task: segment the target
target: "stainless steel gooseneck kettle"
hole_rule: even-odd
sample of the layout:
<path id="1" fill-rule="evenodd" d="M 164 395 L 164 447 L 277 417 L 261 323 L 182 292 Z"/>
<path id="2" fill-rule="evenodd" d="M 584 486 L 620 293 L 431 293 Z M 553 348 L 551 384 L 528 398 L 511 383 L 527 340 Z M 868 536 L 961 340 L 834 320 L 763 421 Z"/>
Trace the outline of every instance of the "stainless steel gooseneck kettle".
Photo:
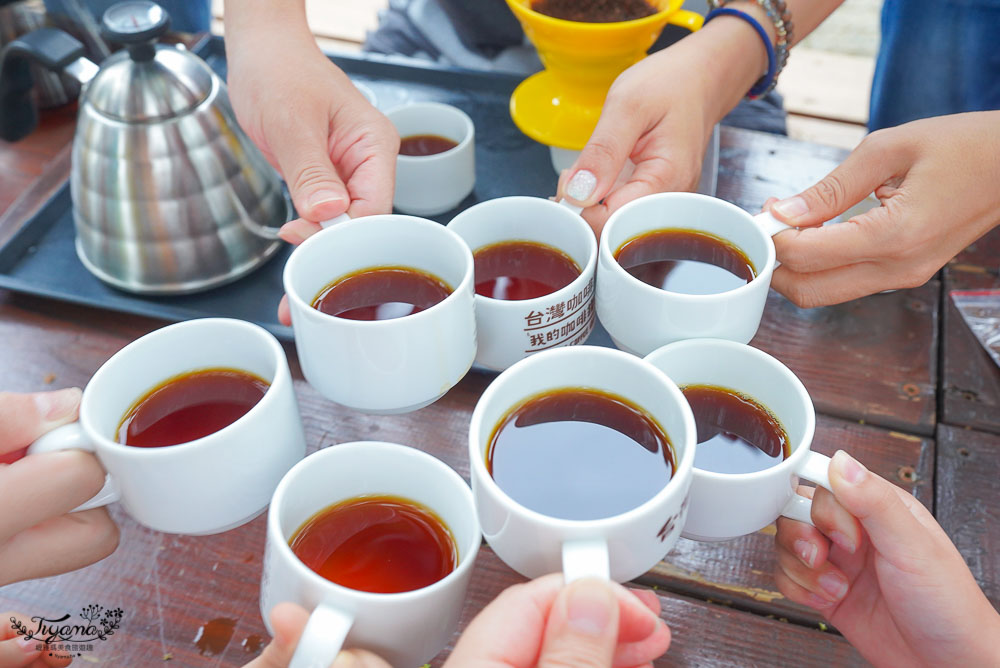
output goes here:
<path id="1" fill-rule="evenodd" d="M 281 246 L 275 234 L 290 214 L 277 174 L 237 124 L 224 83 L 201 59 L 181 48 L 155 43 L 168 28 L 169 18 L 161 6 L 145 0 L 133 0 L 112 5 L 102 18 L 106 38 L 127 48 L 107 58 L 100 68 L 82 56 L 83 46 L 68 34 L 47 27 L 23 36 L 0 51 L 0 136 L 13 139 L 32 131 L 36 119 L 25 94 L 28 58 L 75 76 L 83 85 L 72 153 L 71 187 L 78 254 L 84 265 L 101 280 L 126 291 L 149 294 L 178 294 L 202 290 L 237 279 L 262 263 Z"/>

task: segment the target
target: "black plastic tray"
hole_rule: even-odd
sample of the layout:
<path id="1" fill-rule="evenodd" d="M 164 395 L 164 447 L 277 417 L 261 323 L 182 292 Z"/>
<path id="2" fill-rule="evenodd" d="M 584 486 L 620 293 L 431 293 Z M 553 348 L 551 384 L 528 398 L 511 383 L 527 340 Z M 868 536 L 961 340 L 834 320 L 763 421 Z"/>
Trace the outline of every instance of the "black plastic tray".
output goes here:
<path id="1" fill-rule="evenodd" d="M 283 292 L 281 273 L 291 248 L 284 248 L 261 268 L 231 284 L 192 295 L 167 297 L 134 295 L 105 285 L 86 270 L 77 257 L 68 182 L 0 249 L 0 288 L 173 321 L 210 316 L 234 317 L 259 324 L 283 340 L 292 340 L 292 330 L 277 322 L 277 306 Z M 476 126 L 476 190 L 457 209 L 432 218 L 445 224 L 461 210 L 480 201 L 510 195 L 552 196 L 558 180 L 551 166 L 548 149 L 523 135 L 512 122 L 508 109 L 510 94 L 523 77 L 505 74 L 481 73 L 339 56 L 331 59 L 353 79 L 369 86 L 378 98 L 378 106 L 384 110 L 409 101 L 437 101 L 457 106 L 469 114 Z M 227 72 L 222 38 L 212 37 L 201 43 L 195 50 L 223 78 Z M 611 346 L 610 338 L 598 322 L 588 343 Z"/>

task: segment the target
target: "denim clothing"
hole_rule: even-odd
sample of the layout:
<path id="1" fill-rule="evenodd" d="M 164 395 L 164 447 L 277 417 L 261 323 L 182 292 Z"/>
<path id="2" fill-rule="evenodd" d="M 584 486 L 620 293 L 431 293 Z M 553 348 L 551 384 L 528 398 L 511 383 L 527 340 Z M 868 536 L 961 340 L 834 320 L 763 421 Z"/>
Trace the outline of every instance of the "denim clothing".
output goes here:
<path id="1" fill-rule="evenodd" d="M 870 107 L 869 129 L 874 130 L 897 125 L 921 118 L 971 111 L 1000 109 L 1000 45 L 993 40 L 1000 40 L 1000 0 L 885 0 L 882 11 L 882 39 L 875 70 Z"/>

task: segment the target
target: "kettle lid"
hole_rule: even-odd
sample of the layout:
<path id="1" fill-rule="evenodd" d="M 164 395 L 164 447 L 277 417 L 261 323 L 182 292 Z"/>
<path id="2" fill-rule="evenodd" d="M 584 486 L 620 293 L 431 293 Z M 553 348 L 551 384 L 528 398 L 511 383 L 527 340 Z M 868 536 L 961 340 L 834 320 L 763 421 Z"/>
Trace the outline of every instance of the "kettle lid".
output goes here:
<path id="1" fill-rule="evenodd" d="M 204 102 L 211 94 L 216 84 L 214 75 L 205 62 L 185 50 L 154 43 L 169 27 L 169 16 L 159 5 L 148 0 L 130 0 L 112 5 L 103 16 L 103 31 L 110 40 L 124 44 L 126 48 L 104 60 L 100 70 L 84 91 L 84 99 L 99 113 L 119 121 L 142 123 L 166 120 L 185 114 Z"/>

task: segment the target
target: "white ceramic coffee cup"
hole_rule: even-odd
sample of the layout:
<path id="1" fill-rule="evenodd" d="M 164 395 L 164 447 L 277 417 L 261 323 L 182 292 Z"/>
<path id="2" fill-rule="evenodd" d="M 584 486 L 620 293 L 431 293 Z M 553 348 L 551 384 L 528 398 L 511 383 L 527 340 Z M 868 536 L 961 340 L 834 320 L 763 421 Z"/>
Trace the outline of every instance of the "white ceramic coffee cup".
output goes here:
<path id="1" fill-rule="evenodd" d="M 435 401 L 466 375 L 476 356 L 476 338 L 472 255 L 464 241 L 453 232 L 433 221 L 402 215 L 377 215 L 339 222 L 310 237 L 291 254 L 284 269 L 283 280 L 290 308 L 297 351 L 305 379 L 328 400 L 368 413 L 397 413 L 415 410 Z M 437 276 L 454 290 L 446 299 L 423 311 L 396 319 L 376 321 L 358 321 L 328 315 L 310 306 L 317 294 L 332 281 L 360 270 L 382 266 L 411 267 Z"/>
<path id="2" fill-rule="evenodd" d="M 476 363 L 493 370 L 502 370 L 530 354 L 551 348 L 582 343 L 589 336 L 594 324 L 594 279 L 598 246 L 593 232 L 575 208 L 537 197 L 512 196 L 488 200 L 471 207 L 454 218 L 447 226 L 466 241 L 473 253 L 485 246 L 506 241 L 527 241 L 548 245 L 568 255 L 581 270 L 580 275 L 569 284 L 547 295 L 527 300 L 503 300 L 475 295 L 478 343 Z"/>
<path id="3" fill-rule="evenodd" d="M 645 573 L 663 558 L 678 540 L 685 518 L 694 455 L 695 427 L 691 409 L 675 384 L 660 371 L 636 357 L 608 348 L 589 346 L 577 346 L 546 351 L 524 359 L 500 374 L 482 395 L 473 412 L 469 434 L 470 472 L 476 507 L 485 538 L 497 555 L 516 571 L 529 578 L 561 570 L 568 581 L 585 576 L 604 577 L 623 583 Z M 663 429 L 673 448 L 675 469 L 669 482 L 649 500 L 624 513 L 605 518 L 585 521 L 554 518 L 524 507 L 503 491 L 488 472 L 485 460 L 492 431 L 508 411 L 540 392 L 570 387 L 583 387 L 608 392 L 625 398 L 646 411 Z"/>
<path id="4" fill-rule="evenodd" d="M 219 533 L 241 525 L 262 513 L 281 477 L 305 455 L 305 441 L 291 378 L 283 348 L 271 334 L 259 326 L 235 319 L 205 318 L 174 324 L 147 334 L 116 353 L 93 375 L 83 392 L 79 421 L 59 428 L 43 436 L 28 449 L 30 454 L 77 448 L 94 452 L 107 473 L 105 488 L 77 511 L 120 501 L 127 512 L 140 523 L 156 531 L 194 535 Z M 217 432 L 188 443 L 154 448 L 134 447 L 117 443 L 115 436 L 120 422 L 135 401 L 163 381 L 186 372 L 217 367 L 245 370 L 271 383 L 262 399 L 245 415 Z"/>
<path id="5" fill-rule="evenodd" d="M 773 271 L 776 265 L 774 245 L 771 236 L 789 228 L 767 212 L 753 216 L 733 204 L 701 194 L 672 192 L 645 196 L 626 204 L 611 216 L 603 230 L 599 246 L 596 307 L 599 319 L 618 348 L 643 356 L 662 345 L 679 340 L 704 337 L 723 338 L 747 344 L 756 333 L 764 308 Z M 627 241 L 639 235 L 659 229 L 683 229 L 707 232 L 728 240 L 743 251 L 753 263 L 756 277 L 743 286 L 717 294 L 693 295 L 670 292 L 647 284 L 629 274 L 615 259 L 615 252 Z"/>
<path id="6" fill-rule="evenodd" d="M 727 540 L 758 531 L 783 516 L 811 524 L 811 500 L 794 493 L 801 477 L 829 489 L 828 469 L 830 457 L 810 450 L 815 428 L 815 411 L 807 390 L 796 376 L 777 359 L 751 346 L 720 339 L 698 339 L 672 343 L 656 350 L 644 359 L 663 371 L 681 388 L 687 385 L 712 385 L 734 390 L 756 401 L 772 412 L 785 429 L 789 445 L 789 457 L 774 466 L 761 471 L 740 474 L 718 473 L 695 468 L 690 493 L 691 508 L 684 526 L 683 537 L 705 541 Z"/>
<path id="7" fill-rule="evenodd" d="M 453 106 L 434 102 L 414 102 L 388 110 L 385 115 L 395 126 L 400 137 L 429 134 L 441 136 L 456 142 L 457 146 L 441 153 L 427 156 L 398 155 L 393 206 L 400 212 L 423 216 L 440 214 L 455 208 L 472 192 L 475 182 L 475 134 L 473 122 L 465 112 Z"/>
<path id="8" fill-rule="evenodd" d="M 329 666 L 342 646 L 368 649 L 380 655 L 394 666 L 419 666 L 431 660 L 450 641 L 457 627 L 465 601 L 465 593 L 482 538 L 468 485 L 453 469 L 429 454 L 407 446 L 381 442 L 354 442 L 329 447 L 305 458 L 287 473 L 276 489 L 269 511 L 260 603 L 264 621 L 273 635 L 269 619 L 271 609 L 280 602 L 291 601 L 312 611 L 289 668 Z M 432 510 L 445 522 L 456 540 L 459 561 L 455 570 L 434 584 L 412 591 L 388 594 L 359 591 L 330 582 L 310 569 L 294 553 L 288 543 L 295 531 L 316 513 L 340 501 L 364 495 L 393 495 L 414 501 Z"/>

